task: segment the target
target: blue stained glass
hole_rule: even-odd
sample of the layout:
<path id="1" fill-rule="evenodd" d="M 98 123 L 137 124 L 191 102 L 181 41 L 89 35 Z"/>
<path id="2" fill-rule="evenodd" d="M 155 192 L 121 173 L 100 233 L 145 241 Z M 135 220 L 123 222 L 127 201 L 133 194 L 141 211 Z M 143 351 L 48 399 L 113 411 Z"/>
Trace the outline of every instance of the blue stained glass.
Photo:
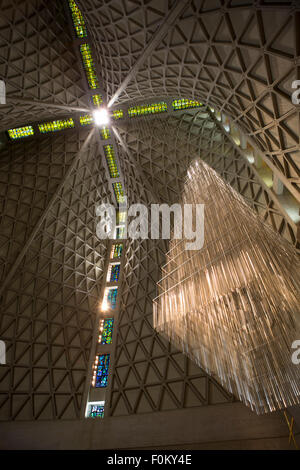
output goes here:
<path id="1" fill-rule="evenodd" d="M 120 264 L 115 264 L 117 265 L 112 265 L 110 276 L 110 282 L 117 282 L 119 280 L 120 270 Z"/>
<path id="2" fill-rule="evenodd" d="M 108 376 L 109 363 L 110 359 L 110 354 L 106 354 L 102 355 L 98 355 L 98 361 L 96 375 L 96 382 L 95 387 L 98 388 L 102 388 L 107 386 Z"/>
<path id="3" fill-rule="evenodd" d="M 102 405 L 90 405 L 90 410 L 88 416 L 88 417 L 95 418 L 103 418 L 104 416 L 104 406 Z"/>
<path id="4" fill-rule="evenodd" d="M 105 319 L 103 325 L 103 329 L 101 339 L 101 344 L 111 344 L 112 342 L 113 325 L 114 319 L 112 318 L 108 318 L 110 319 Z"/>

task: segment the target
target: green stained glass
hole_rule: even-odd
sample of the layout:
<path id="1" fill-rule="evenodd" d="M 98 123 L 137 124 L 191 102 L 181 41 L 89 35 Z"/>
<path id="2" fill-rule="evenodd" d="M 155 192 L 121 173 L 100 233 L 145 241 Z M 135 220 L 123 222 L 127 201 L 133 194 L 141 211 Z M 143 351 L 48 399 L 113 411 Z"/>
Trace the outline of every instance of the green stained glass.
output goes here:
<path id="1" fill-rule="evenodd" d="M 118 182 L 114 183 L 113 182 L 113 187 L 117 202 L 120 203 L 126 202 L 125 201 L 125 200 L 123 188 L 122 183 Z"/>
<path id="2" fill-rule="evenodd" d="M 87 37 L 87 32 L 84 19 L 82 14 L 79 8 L 74 0 L 69 0 L 69 5 L 72 15 L 73 24 L 78 38 L 83 38 Z"/>
<path id="3" fill-rule="evenodd" d="M 74 126 L 74 122 L 72 118 L 68 118 L 70 119 L 63 119 L 49 122 L 40 124 L 39 123 L 38 127 L 41 133 L 55 132 L 69 128 L 73 128 Z"/>
<path id="4" fill-rule="evenodd" d="M 120 176 L 115 158 L 115 156 L 114 149 L 112 145 L 105 145 L 104 148 L 105 155 L 106 159 L 109 169 L 109 171 L 111 178 L 116 178 Z"/>
<path id="5" fill-rule="evenodd" d="M 111 257 L 112 258 L 117 258 L 121 257 L 123 249 L 123 244 L 121 243 L 117 243 L 119 244 L 115 244 L 112 246 Z"/>
<path id="6" fill-rule="evenodd" d="M 105 127 L 103 127 L 100 131 L 101 138 L 102 140 L 106 140 L 110 138 L 110 132 L 109 128 Z"/>
<path id="7" fill-rule="evenodd" d="M 112 344 L 112 340 L 113 328 L 114 319 L 112 318 L 108 318 L 103 321 L 103 328 L 101 337 L 100 344 Z M 116 305 L 117 293 L 118 289 L 117 288 L 113 288 L 108 291 L 108 298 L 107 296 L 109 306 L 111 309 L 115 309 Z"/>
<path id="8" fill-rule="evenodd" d="M 177 99 L 179 100 L 175 100 L 172 102 L 172 106 L 174 110 L 178 110 L 192 108 L 199 107 L 203 106 L 201 102 L 193 100 L 187 99 Z"/>
<path id="9" fill-rule="evenodd" d="M 91 124 L 93 121 L 93 116 L 89 114 L 82 116 L 80 116 L 80 124 L 83 126 Z"/>
<path id="10" fill-rule="evenodd" d="M 123 114 L 123 110 L 114 110 L 112 114 L 114 119 L 116 120 L 119 119 L 123 118 L 124 112 Z"/>
<path id="11" fill-rule="evenodd" d="M 165 102 L 160 102 L 158 103 L 150 104 L 131 107 L 128 109 L 128 113 L 129 117 L 143 116 L 144 115 L 162 113 L 167 111 L 167 103 Z"/>
<path id="12" fill-rule="evenodd" d="M 99 88 L 99 82 L 96 73 L 96 71 L 94 63 L 92 56 L 90 45 L 85 43 L 80 45 L 80 51 L 82 56 L 83 64 L 86 74 L 87 79 L 89 86 L 91 89 L 95 89 Z"/>
<path id="13" fill-rule="evenodd" d="M 9 137 L 13 140 L 19 139 L 27 137 L 34 135 L 34 131 L 32 126 L 27 126 L 18 128 L 10 129 L 9 128 L 8 133 Z"/>
<path id="14" fill-rule="evenodd" d="M 92 96 L 92 102 L 94 106 L 100 107 L 103 103 L 103 99 L 101 95 L 99 94 L 97 94 Z"/>

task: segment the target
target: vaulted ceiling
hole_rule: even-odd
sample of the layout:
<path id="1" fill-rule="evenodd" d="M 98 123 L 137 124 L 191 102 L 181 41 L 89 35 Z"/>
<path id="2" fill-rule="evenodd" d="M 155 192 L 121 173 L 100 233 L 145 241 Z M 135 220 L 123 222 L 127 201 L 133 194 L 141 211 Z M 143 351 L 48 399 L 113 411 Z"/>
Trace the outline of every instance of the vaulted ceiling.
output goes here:
<path id="1" fill-rule="evenodd" d="M 119 153 L 127 194 L 131 202 L 175 202 L 189 163 L 196 156 L 203 158 L 245 197 L 251 206 L 280 233 L 296 245 L 297 233 L 259 177 L 210 112 L 209 105 L 230 117 L 245 133 L 300 200 L 300 184 L 299 107 L 291 102 L 291 82 L 300 77 L 300 45 L 296 25 L 300 23 L 300 7 L 293 1 L 207 0 L 190 1 L 144 0 L 79 0 L 95 49 L 103 87 L 115 107 L 168 97 L 195 98 L 209 106 L 166 116 L 119 121 L 114 124 L 122 140 Z M 0 369 L 0 419 L 78 419 L 83 406 L 83 396 L 107 247 L 96 238 L 94 211 L 95 205 L 104 199 L 110 200 L 110 191 L 93 131 L 69 130 L 57 135 L 35 137 L 27 141 L 7 144 L 0 153 L 1 213 L 1 280 L 16 268 L 1 297 L 0 337 L 7 341 L 10 366 Z M 166 248 L 165 242 L 132 242 L 127 246 L 123 302 L 121 306 L 110 400 L 111 415 L 118 415 L 196 406 L 232 401 L 231 397 L 214 381 L 156 334 L 152 326 L 152 303 Z M 0 0 L 0 78 L 4 77 L 7 85 L 7 105 L 0 107 L 0 130 L 67 114 L 69 107 L 88 107 L 89 99 L 72 41 L 63 2 L 38 0 Z M 166 32 L 152 50 L 148 46 L 160 31 Z M 169 24 L 166 20 L 179 5 L 178 16 Z M 56 108 L 43 106 L 43 101 L 60 106 Z M 33 99 L 40 101 L 38 105 L 26 102 Z M 138 60 L 141 65 L 130 75 Z M 121 87 L 129 76 L 126 88 Z"/>
<path id="2" fill-rule="evenodd" d="M 299 108 L 293 104 L 291 98 L 293 81 L 300 78 L 299 65 L 300 46 L 297 29 L 300 19 L 300 11 L 293 1 L 278 2 L 241 0 L 205 0 L 182 2 L 185 7 L 173 25 L 167 25 L 164 37 L 152 52 L 147 52 L 148 43 L 165 21 L 166 16 L 176 5 L 175 1 L 158 0 L 131 2 L 114 0 L 106 2 L 99 0 L 88 0 L 80 2 L 95 43 L 101 68 L 103 83 L 109 97 L 113 96 L 140 56 L 145 54 L 140 68 L 117 99 L 119 103 L 167 95 L 195 98 L 223 112 L 241 127 L 246 134 L 253 138 L 258 147 L 299 193 L 300 161 L 299 132 Z"/>

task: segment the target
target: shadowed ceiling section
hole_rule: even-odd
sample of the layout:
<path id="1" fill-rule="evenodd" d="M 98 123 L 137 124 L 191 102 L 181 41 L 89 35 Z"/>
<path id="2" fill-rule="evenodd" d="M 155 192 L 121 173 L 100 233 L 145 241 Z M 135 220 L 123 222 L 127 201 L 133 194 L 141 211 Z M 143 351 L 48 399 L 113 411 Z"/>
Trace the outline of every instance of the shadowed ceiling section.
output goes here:
<path id="1" fill-rule="evenodd" d="M 3 281 L 9 270 L 28 239 L 70 166 L 83 143 L 83 137 L 88 135 L 82 131 L 81 136 L 73 133 L 48 136 L 17 143 L 9 143 L 1 153 L 0 167 L 1 199 L 2 204 L 0 225 L 1 281 Z"/>
<path id="2" fill-rule="evenodd" d="M 15 214 L 12 230 L 16 249 L 25 244 L 25 237 L 36 217 L 41 220 L 40 212 L 47 199 L 47 188 L 52 185 L 54 196 L 52 204 L 47 206 L 43 213 L 42 223 L 29 243 L 20 262 L 16 258 L 13 248 L 9 250 L 10 261 L 14 266 L 18 262 L 14 275 L 1 296 L 0 337 L 5 341 L 7 349 L 7 364 L 0 367 L 0 420 L 75 419 L 80 417 L 86 375 L 88 371 L 90 352 L 96 317 L 99 311 L 99 303 L 106 251 L 106 242 L 101 242 L 96 235 L 95 206 L 105 200 L 110 200 L 110 193 L 104 171 L 101 167 L 97 141 L 93 138 L 72 162 L 68 171 L 63 178 L 64 165 L 56 166 L 53 159 L 67 163 L 78 144 L 75 133 L 69 131 L 68 138 L 63 135 L 53 138 L 41 137 L 39 141 L 31 141 L 45 151 L 38 163 L 30 156 L 31 144 L 14 144 L 15 151 L 9 152 L 8 161 L 12 169 L 12 179 L 8 181 L 7 193 L 12 199 L 5 204 L 4 222 Z M 51 156 L 44 148 L 43 140 L 51 147 Z M 20 207 L 13 195 L 20 195 Z M 40 199 L 41 204 L 35 207 L 33 202 Z M 60 177 L 63 183 L 55 188 Z M 28 207 L 33 200 L 31 214 Z M 18 175 L 21 171 L 23 179 Z M 70 143 L 71 136 L 74 144 Z"/>
<path id="3" fill-rule="evenodd" d="M 0 129 L 3 130 L 33 121 L 39 120 L 60 114 L 65 114 L 67 110 L 61 110 L 28 104 L 18 105 L 10 100 L 10 96 L 19 97 L 30 100 L 46 101 L 60 105 L 86 106 L 85 87 L 80 71 L 80 66 L 71 45 L 72 39 L 66 19 L 63 2 L 59 1 L 19 1 L 1 0 L 0 5 L 1 10 L 0 27 L 0 46 L 1 50 L 0 67 L 0 78 L 5 77 L 7 93 L 7 106 L 1 106 L 0 113 Z"/>

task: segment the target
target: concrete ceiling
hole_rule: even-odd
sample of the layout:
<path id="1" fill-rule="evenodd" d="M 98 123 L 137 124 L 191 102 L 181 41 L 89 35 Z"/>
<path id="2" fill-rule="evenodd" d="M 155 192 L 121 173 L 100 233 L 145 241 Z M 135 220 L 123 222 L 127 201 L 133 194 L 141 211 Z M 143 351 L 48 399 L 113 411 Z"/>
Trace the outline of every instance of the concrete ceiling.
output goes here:
<path id="1" fill-rule="evenodd" d="M 110 190 L 99 156 L 99 149 L 92 132 L 87 144 L 89 131 L 67 130 L 59 135 L 34 137 L 26 142 L 10 143 L 1 153 L 0 175 L 2 187 L 1 275 L 3 280 L 14 269 L 14 275 L 2 293 L 0 337 L 8 343 L 9 366 L 0 369 L 0 420 L 77 419 L 85 405 L 82 400 L 107 248 L 96 238 L 94 209 L 96 204 L 104 199 L 110 200 Z M 190 0 L 171 26 L 164 20 L 179 4 L 169 1 L 116 1 L 85 0 L 79 2 L 93 40 L 104 89 L 110 99 L 127 83 L 114 102 L 113 106 L 166 96 L 195 98 L 226 114 L 240 126 L 298 195 L 300 185 L 299 108 L 291 102 L 291 82 L 299 77 L 299 40 L 295 26 L 300 23 L 300 9 L 295 2 Z M 234 399 L 214 381 L 156 334 L 152 327 L 152 302 L 166 246 L 148 241 L 144 243 L 131 242 L 127 247 L 123 301 L 117 340 L 117 355 L 112 377 L 110 412 L 114 416 L 229 402 Z M 254 171 L 237 150 L 208 110 L 204 109 L 160 118 L 120 123 L 117 127 L 125 146 L 118 148 L 129 200 L 151 202 L 154 196 L 163 202 L 176 200 L 189 160 L 198 153 L 242 194 L 253 208 L 279 232 L 295 244 L 297 235 Z M 15 95 L 69 106 L 87 106 L 88 99 L 61 1 L 0 1 L 0 75 L 7 78 L 8 105 L 0 108 L 0 128 L 4 129 L 66 113 L 41 106 L 10 104 L 9 97 Z M 166 33 L 154 49 L 146 48 L 160 30 Z M 133 77 L 129 74 L 136 63 L 140 64 Z"/>

